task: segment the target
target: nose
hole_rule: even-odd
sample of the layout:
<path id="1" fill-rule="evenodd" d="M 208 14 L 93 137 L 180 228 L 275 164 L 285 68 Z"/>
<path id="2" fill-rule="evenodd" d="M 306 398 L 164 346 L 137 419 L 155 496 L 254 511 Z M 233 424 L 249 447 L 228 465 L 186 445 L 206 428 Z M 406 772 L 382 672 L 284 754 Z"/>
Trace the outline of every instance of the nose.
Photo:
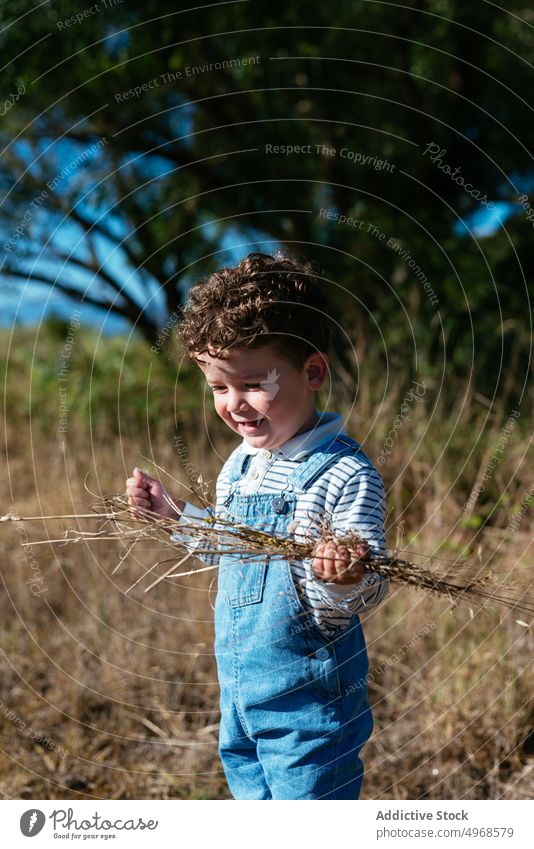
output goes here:
<path id="1" fill-rule="evenodd" d="M 227 404 L 226 404 L 228 412 L 237 412 L 243 410 L 247 408 L 247 403 L 244 398 L 241 392 L 229 388 L 227 396 Z"/>

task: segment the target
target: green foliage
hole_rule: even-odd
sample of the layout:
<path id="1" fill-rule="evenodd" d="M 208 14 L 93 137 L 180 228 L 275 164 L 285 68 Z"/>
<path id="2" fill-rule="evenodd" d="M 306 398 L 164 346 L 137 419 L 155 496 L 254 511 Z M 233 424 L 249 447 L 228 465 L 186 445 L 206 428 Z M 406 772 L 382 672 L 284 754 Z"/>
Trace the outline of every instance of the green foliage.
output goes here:
<path id="1" fill-rule="evenodd" d="M 2 275 L 26 279 L 45 242 L 47 258 L 64 261 L 65 245 L 52 231 L 64 215 L 83 237 L 57 279 L 38 265 L 31 275 L 77 296 L 81 273 L 92 297 L 125 315 L 153 345 L 160 320 L 147 306 L 157 286 L 169 315 L 180 309 L 188 282 L 235 258 L 220 242 L 239 244 L 239 255 L 275 242 L 309 255 L 323 272 L 341 316 L 361 315 L 376 345 L 379 329 L 393 356 L 401 350 L 407 370 L 423 360 L 432 371 L 471 379 L 476 389 L 491 398 L 504 361 L 516 357 L 511 398 L 520 399 L 529 356 L 533 258 L 532 225 L 516 200 L 530 179 L 534 124 L 530 119 L 531 76 L 528 61 L 534 41 L 525 4 L 463 4 L 442 0 L 390 4 L 344 3 L 333 17 L 329 5 L 295 2 L 278 7 L 266 2 L 223 4 L 183 11 L 168 0 L 147 0 L 142 7 L 123 2 L 66 27 L 61 23 L 73 15 L 72 3 L 61 0 L 17 21 L 28 2 L 3 4 L 4 54 L 13 58 L 4 72 L 4 90 L 9 93 L 23 77 L 28 92 L 4 115 L 0 137 L 5 146 L 0 184 L 11 191 L 0 212 L 0 226 L 9 236 L 33 199 L 72 157 L 105 138 L 107 142 L 54 191 L 6 260 Z M 457 222 L 484 207 L 426 153 L 431 142 L 443 150 L 443 166 L 460 172 L 482 197 L 515 204 L 516 212 L 496 234 L 483 239 L 454 230 Z M 425 275 L 439 302 L 433 305 L 412 264 L 389 246 L 390 239 L 401 245 Z M 285 155 L 268 152 L 267 145 L 308 145 L 310 153 Z M 325 208 L 364 222 L 361 228 L 323 218 Z M 125 298 L 124 280 L 141 269 L 140 288 Z M 124 91 L 153 82 L 151 87 L 125 98 Z M 370 161 L 388 160 L 391 170 L 377 170 Z M 98 213 L 111 204 L 113 212 L 94 225 Z M 357 164 L 342 151 L 368 159 Z M 108 260 L 112 248 L 122 268 Z M 322 145 L 337 152 L 333 157 L 322 153 Z M 225 59 L 235 66 L 213 67 Z"/>
<path id="2" fill-rule="evenodd" d="M 173 366 L 162 359 L 163 355 L 149 352 L 145 342 L 139 335 L 98 338 L 96 332 L 83 327 L 75 331 L 67 369 L 62 373 L 65 342 L 68 338 L 68 324 L 52 319 L 42 324 L 36 339 L 34 329 L 17 330 L 7 350 L 8 334 L 3 330 L 1 364 L 7 382 L 6 401 L 10 411 L 9 424 L 13 429 L 30 422 L 32 436 L 48 435 L 56 429 L 60 437 L 60 390 L 64 390 L 67 408 L 66 421 L 69 439 L 88 439 L 91 433 L 104 434 L 108 437 L 166 434 L 170 438 L 176 424 L 189 423 L 191 415 L 198 414 L 202 399 L 199 376 L 190 365 Z"/>
<path id="3" fill-rule="evenodd" d="M 463 528 L 475 530 L 479 529 L 483 524 L 483 518 L 479 515 L 474 514 L 463 517 L 460 522 L 460 526 Z"/>

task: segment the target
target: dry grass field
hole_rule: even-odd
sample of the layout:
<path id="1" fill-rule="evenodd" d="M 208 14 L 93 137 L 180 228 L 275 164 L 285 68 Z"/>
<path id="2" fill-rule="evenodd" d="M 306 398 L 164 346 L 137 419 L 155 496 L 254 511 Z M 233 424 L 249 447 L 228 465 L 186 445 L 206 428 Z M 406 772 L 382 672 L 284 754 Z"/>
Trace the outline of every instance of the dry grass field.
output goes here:
<path id="1" fill-rule="evenodd" d="M 218 694 L 212 643 L 213 573 L 166 581 L 149 594 L 123 591 L 158 558 L 170 555 L 148 546 L 131 554 L 115 575 L 111 574 L 123 552 L 115 543 L 49 543 L 24 549 L 20 542 L 57 537 L 76 521 L 0 525 L 0 791 L 3 798 L 130 799 L 154 798 L 229 799 L 217 752 Z M 451 609 L 446 601 L 394 585 L 387 601 L 364 619 L 370 662 L 370 694 L 375 720 L 374 734 L 364 751 L 366 772 L 363 799 L 526 799 L 534 796 L 532 672 L 533 635 L 507 611 L 484 611 L 471 618 L 468 608 Z M 62 440 L 58 438 L 56 387 L 43 362 L 29 350 L 27 337 L 10 353 L 3 471 L 0 487 L 1 514 L 15 508 L 19 515 L 86 512 L 91 499 L 83 484 L 101 495 L 123 491 L 125 477 L 149 455 L 179 481 L 189 483 L 183 459 L 211 482 L 235 442 L 221 430 L 208 409 L 211 444 L 206 434 L 202 406 L 180 404 L 180 388 L 161 396 L 161 416 L 153 419 L 127 405 L 142 392 L 135 382 L 121 389 L 121 421 L 100 415 L 103 402 L 83 410 L 80 400 L 90 381 L 79 378 L 87 364 L 71 374 L 69 428 Z M 458 391 L 456 404 L 440 401 L 437 384 L 429 380 L 423 403 L 413 405 L 411 421 L 399 428 L 382 470 L 388 491 L 389 546 L 395 546 L 402 526 L 401 550 L 453 559 L 461 553 L 528 582 L 532 534 L 528 439 L 521 418 L 507 440 L 500 462 L 473 509 L 463 510 L 474 483 L 487 466 L 510 411 L 506 401 L 489 417 L 487 405 Z M 347 429 L 376 461 L 404 397 L 393 392 L 377 411 L 371 376 L 361 386 L 357 406 L 347 410 Z M 150 383 L 151 417 L 159 389 L 142 374 L 138 380 Z M 128 369 L 119 363 L 120 382 L 132 379 Z M 181 434 L 181 452 L 176 451 L 175 434 Z M 174 409 L 179 410 L 179 427 L 173 422 Z"/>

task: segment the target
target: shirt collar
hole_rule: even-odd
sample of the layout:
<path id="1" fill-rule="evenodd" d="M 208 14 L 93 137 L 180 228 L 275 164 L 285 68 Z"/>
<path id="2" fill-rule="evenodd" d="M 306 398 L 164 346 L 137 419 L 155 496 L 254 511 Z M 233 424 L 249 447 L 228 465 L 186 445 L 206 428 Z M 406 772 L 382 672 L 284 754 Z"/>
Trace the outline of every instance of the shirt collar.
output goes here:
<path id="1" fill-rule="evenodd" d="M 344 433 L 342 416 L 337 413 L 324 412 L 319 415 L 319 419 L 313 428 L 288 440 L 279 447 L 270 449 L 274 456 L 283 456 L 286 460 L 299 461 L 307 458 L 312 451 L 330 437 L 336 437 Z M 244 439 L 240 449 L 246 454 L 254 455 L 264 449 L 251 446 Z"/>

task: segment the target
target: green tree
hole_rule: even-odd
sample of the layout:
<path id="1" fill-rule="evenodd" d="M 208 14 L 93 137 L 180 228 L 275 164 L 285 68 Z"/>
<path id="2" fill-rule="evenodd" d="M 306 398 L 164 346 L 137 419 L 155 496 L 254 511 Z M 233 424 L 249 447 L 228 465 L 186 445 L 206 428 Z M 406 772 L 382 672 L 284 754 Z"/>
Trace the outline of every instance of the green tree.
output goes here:
<path id="1" fill-rule="evenodd" d="M 530 351 L 526 319 L 532 287 L 532 224 L 518 198 L 528 187 L 532 172 L 531 67 L 528 62 L 534 37 L 526 4 L 513 2 L 504 9 L 487 2 L 468 4 L 444 0 L 404 3 L 347 3 L 333 10 L 327 4 L 223 3 L 183 12 L 167 0 L 147 0 L 142 7 L 106 0 L 75 13 L 66 0 L 35 8 L 19 0 L 1 8 L 3 54 L 10 59 L 4 75 L 4 91 L 26 90 L 3 114 L 0 132 L 2 146 L 0 226 L 4 237 L 2 277 L 37 281 L 127 316 L 153 345 L 164 315 L 179 314 L 187 283 L 236 256 L 281 245 L 312 257 L 331 284 L 342 320 L 358 331 L 358 346 L 376 359 L 443 370 L 444 348 L 451 352 L 448 367 L 465 375 L 471 368 L 474 351 L 477 388 L 491 395 L 501 363 L 512 357 L 517 367 L 517 393 Z M 485 239 L 461 230 L 460 223 L 489 212 L 515 215 Z"/>

